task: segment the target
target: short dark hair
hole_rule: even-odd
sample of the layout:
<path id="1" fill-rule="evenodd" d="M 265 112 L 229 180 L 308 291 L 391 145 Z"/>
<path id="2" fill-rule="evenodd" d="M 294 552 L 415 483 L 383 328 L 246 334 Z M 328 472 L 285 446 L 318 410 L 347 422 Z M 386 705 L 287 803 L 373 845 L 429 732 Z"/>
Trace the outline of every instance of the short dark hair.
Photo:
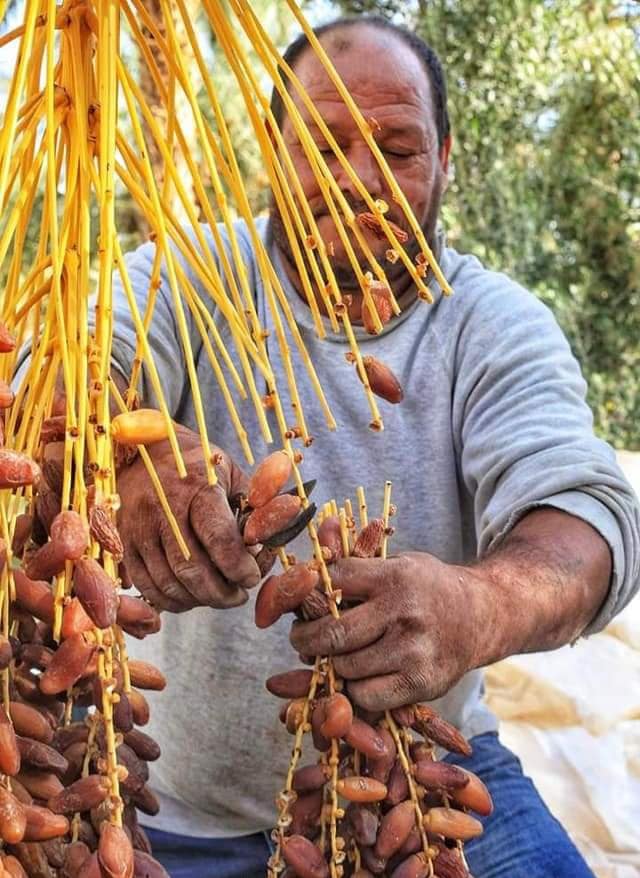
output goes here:
<path id="1" fill-rule="evenodd" d="M 420 60 L 427 74 L 431 86 L 435 112 L 435 119 L 440 149 L 450 133 L 450 123 L 447 105 L 447 91 L 445 75 L 440 61 L 435 51 L 421 37 L 405 28 L 377 15 L 341 17 L 312 30 L 318 39 L 329 33 L 362 25 L 393 34 L 410 49 Z M 287 48 L 283 56 L 284 61 L 293 69 L 300 56 L 310 44 L 306 35 L 302 32 Z M 285 111 L 283 99 L 274 85 L 271 97 L 270 108 L 278 127 L 282 127 Z M 281 71 L 282 78 L 286 82 L 287 78 L 285 73 Z"/>

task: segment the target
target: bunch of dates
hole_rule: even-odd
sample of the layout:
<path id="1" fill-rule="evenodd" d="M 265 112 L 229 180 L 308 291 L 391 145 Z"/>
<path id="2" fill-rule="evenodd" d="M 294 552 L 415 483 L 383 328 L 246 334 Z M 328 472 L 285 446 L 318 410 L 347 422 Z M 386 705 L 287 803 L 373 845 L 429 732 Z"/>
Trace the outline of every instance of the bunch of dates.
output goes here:
<path id="1" fill-rule="evenodd" d="M 442 750 L 469 757 L 472 748 L 462 734 L 428 705 L 418 704 L 373 714 L 353 704 L 342 681 L 334 674 L 329 657 L 317 660 L 314 668 L 298 668 L 270 677 L 266 688 L 284 702 L 279 717 L 296 740 L 293 750 L 291 782 L 278 796 L 279 821 L 273 836 L 280 850 L 270 864 L 270 874 L 286 878 L 312 878 L 389 876 L 393 878 L 471 878 L 462 853 L 462 843 L 483 833 L 480 818 L 492 814 L 491 796 L 480 778 L 468 770 L 438 758 Z M 321 563 L 329 565 L 345 555 L 344 519 L 329 514 L 316 531 L 323 561 L 293 562 L 284 572 L 269 577 L 262 586 L 255 604 L 256 625 L 267 628 L 288 611 L 303 619 L 316 619 L 331 612 L 336 596 L 322 584 Z M 387 527 L 379 517 L 361 529 L 348 553 L 364 559 L 379 554 Z M 259 466 L 249 486 L 254 496 L 267 497 L 279 486 L 277 477 L 279 458 L 272 455 Z M 308 733 L 316 753 L 313 761 L 298 767 L 298 761 L 305 748 L 300 738 Z"/>
<path id="2" fill-rule="evenodd" d="M 142 598 L 120 594 L 118 586 L 127 582 L 122 568 L 117 580 L 108 575 L 102 562 L 107 554 L 116 566 L 122 561 L 122 545 L 111 508 L 93 501 L 90 487 L 88 524 L 74 511 L 61 509 L 63 472 L 56 446 L 65 436 L 65 417 L 59 413 L 44 421 L 39 441 L 44 453 L 40 462 L 5 446 L 3 428 L 0 447 L 0 489 L 31 489 L 31 507 L 16 518 L 10 554 L 15 598 L 10 605 L 9 626 L 0 637 L 0 669 L 5 685 L 0 714 L 0 877 L 22 878 L 162 878 L 166 871 L 152 858 L 149 842 L 137 819 L 137 809 L 155 815 L 159 806 L 148 785 L 148 763 L 161 755 L 157 743 L 139 728 L 149 721 L 149 707 L 143 691 L 164 689 L 165 681 L 160 672 L 148 663 L 129 660 L 127 684 L 115 638 L 119 631 L 140 639 L 160 629 L 160 616 Z M 53 636 L 56 578 L 66 570 L 72 576 L 73 592 L 61 597 L 62 626 L 59 642 Z M 107 731 L 102 714 L 105 692 L 112 706 L 112 727 L 117 763 L 110 774 L 107 755 Z M 5 586 L 4 601 L 11 596 L 6 541 L 0 541 L 0 568 Z M 114 652 L 110 678 L 100 673 L 100 660 L 107 648 Z M 8 409 L 14 400 L 11 390 L 3 381 L 0 385 L 0 407 Z M 6 328 L 0 325 L 0 351 L 11 351 L 15 344 Z M 112 778 L 116 774 L 121 798 L 115 797 Z M 123 804 L 121 827 L 112 819 Z M 73 722 L 73 709 L 82 719 Z"/>
<path id="3" fill-rule="evenodd" d="M 473 773 L 435 757 L 436 746 L 467 756 L 472 751 L 465 738 L 426 704 L 391 711 L 405 759 L 404 766 L 386 717 L 355 709 L 344 692 L 328 693 L 322 683 L 315 693 L 310 712 L 310 734 L 320 758 L 295 770 L 287 804 L 291 820 L 281 839 L 282 856 L 288 867 L 281 873 L 284 878 L 330 878 L 328 836 L 320 845 L 322 816 L 327 824 L 331 818 L 329 788 L 331 781 L 331 766 L 326 757 L 333 737 L 340 741 L 336 789 L 341 804 L 336 815 L 340 848 L 351 855 L 344 858 L 341 874 L 362 878 L 389 876 L 396 878 L 425 878 L 432 874 L 441 878 L 469 878 L 469 872 L 460 853 L 461 843 L 482 834 L 482 823 L 469 812 L 488 817 L 492 810 L 491 798 L 483 782 Z M 304 670 L 274 676 L 266 683 L 271 692 L 283 698 L 301 690 Z M 294 732 L 301 717 L 301 701 L 289 699 L 282 715 L 289 730 Z M 410 777 L 415 797 L 411 796 Z M 354 852 L 358 850 L 357 868 Z"/>

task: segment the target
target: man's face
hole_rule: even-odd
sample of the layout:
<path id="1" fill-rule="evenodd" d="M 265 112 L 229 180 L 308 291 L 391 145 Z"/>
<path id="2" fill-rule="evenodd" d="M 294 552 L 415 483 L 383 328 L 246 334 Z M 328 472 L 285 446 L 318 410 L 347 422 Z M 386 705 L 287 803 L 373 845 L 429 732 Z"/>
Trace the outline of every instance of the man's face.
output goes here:
<path id="1" fill-rule="evenodd" d="M 438 211 L 446 184 L 449 143 L 439 150 L 431 89 L 427 73 L 418 57 L 395 36 L 363 26 L 330 33 L 322 43 L 365 120 L 374 120 L 374 136 L 391 170 L 425 232 L 431 246 L 434 242 Z M 409 226 L 399 206 L 392 200 L 391 193 L 376 160 L 320 62 L 311 50 L 306 50 L 296 64 L 295 72 L 359 178 L 373 199 L 381 198 L 390 206 L 386 217 L 409 233 Z M 308 203 L 324 242 L 333 245 L 332 265 L 342 291 L 357 291 L 359 286 L 320 189 L 289 116 L 283 122 L 282 134 L 298 173 Z M 344 196 L 356 214 L 368 209 L 349 177 L 344 171 L 293 88 L 292 97 Z M 390 245 L 370 231 L 363 230 L 367 243 L 386 271 L 396 293 L 403 292 L 410 278 L 400 261 L 394 264 L 385 261 L 385 253 Z M 276 241 L 291 263 L 291 253 L 279 215 L 274 208 L 273 218 Z M 351 233 L 350 238 L 363 269 L 368 266 Z M 412 236 L 405 247 L 413 257 L 419 251 Z"/>

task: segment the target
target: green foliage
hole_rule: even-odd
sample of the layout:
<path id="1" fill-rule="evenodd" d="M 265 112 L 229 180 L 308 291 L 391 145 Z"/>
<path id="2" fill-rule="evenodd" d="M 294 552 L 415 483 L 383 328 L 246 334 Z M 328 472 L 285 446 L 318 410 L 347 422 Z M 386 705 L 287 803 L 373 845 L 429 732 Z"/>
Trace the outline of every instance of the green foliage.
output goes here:
<path id="1" fill-rule="evenodd" d="M 612 1 L 586 2 L 582 0 L 478 0 L 462 3 L 451 0 L 432 0 L 410 7 L 402 0 L 388 2 L 341 2 L 343 12 L 376 11 L 416 29 L 438 51 L 447 72 L 454 139 L 454 173 L 443 214 L 451 244 L 475 254 L 488 265 L 505 271 L 544 299 L 553 309 L 566 332 L 590 385 L 589 396 L 599 433 L 618 447 L 640 448 L 640 33 L 640 16 Z"/>

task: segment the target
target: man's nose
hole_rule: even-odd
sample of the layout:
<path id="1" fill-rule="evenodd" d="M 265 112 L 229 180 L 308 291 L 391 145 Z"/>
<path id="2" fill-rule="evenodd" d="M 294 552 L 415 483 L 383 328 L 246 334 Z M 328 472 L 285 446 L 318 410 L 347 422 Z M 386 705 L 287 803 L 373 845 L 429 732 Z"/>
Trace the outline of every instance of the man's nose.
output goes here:
<path id="1" fill-rule="evenodd" d="M 345 151 L 346 157 L 353 170 L 371 197 L 377 198 L 382 195 L 384 187 L 384 180 L 381 170 L 375 157 L 366 143 L 362 141 L 353 145 Z M 342 192 L 351 195 L 356 201 L 361 201 L 362 197 L 350 175 L 340 166 L 336 180 Z"/>

